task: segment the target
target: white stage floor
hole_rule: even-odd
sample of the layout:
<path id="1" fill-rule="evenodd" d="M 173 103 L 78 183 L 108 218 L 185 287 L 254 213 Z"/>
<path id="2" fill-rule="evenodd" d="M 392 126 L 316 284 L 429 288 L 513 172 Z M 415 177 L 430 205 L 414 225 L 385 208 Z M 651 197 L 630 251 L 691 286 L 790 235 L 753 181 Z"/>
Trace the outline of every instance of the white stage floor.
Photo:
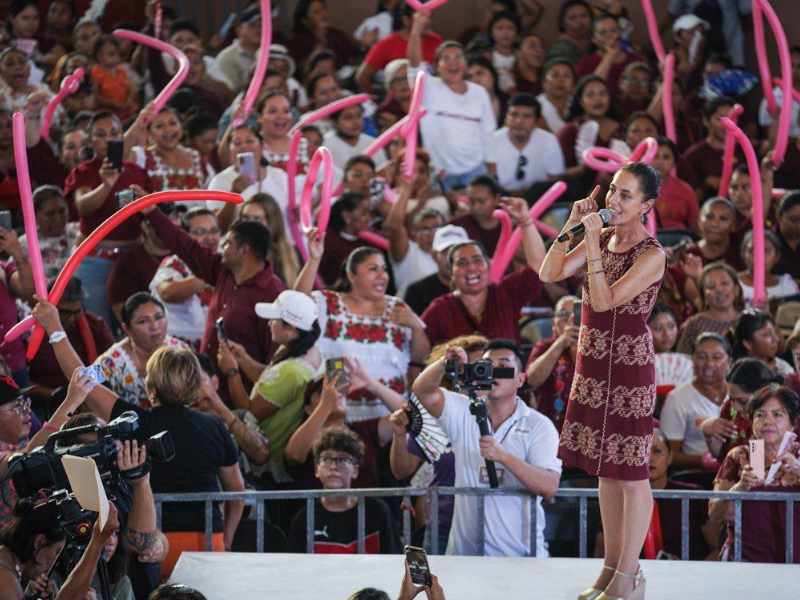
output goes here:
<path id="1" fill-rule="evenodd" d="M 209 600 L 240 600 L 247 598 L 270 600 L 345 600 L 354 592 L 367 586 L 385 590 L 391 598 L 396 598 L 403 573 L 403 556 L 352 556 L 332 555 L 216 553 L 183 553 L 170 580 L 189 585 L 204 593 Z M 602 563 L 597 559 L 565 559 L 497 558 L 429 556 L 431 571 L 438 576 L 448 600 L 574 600 L 577 594 L 592 583 Z M 741 563 L 661 561 L 644 561 L 648 600 L 795 600 L 800 597 L 800 565 L 776 565 Z"/>

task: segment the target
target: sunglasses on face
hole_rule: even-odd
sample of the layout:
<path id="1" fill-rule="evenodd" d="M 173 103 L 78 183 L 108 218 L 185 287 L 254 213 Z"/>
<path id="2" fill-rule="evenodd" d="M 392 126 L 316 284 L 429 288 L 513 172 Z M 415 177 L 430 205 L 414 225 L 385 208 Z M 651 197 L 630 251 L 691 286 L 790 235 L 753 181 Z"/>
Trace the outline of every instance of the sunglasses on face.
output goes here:
<path id="1" fill-rule="evenodd" d="M 520 180 L 524 179 L 525 175 L 525 168 L 528 164 L 528 160 L 526 156 L 520 155 L 518 159 L 516 170 L 516 179 Z"/>

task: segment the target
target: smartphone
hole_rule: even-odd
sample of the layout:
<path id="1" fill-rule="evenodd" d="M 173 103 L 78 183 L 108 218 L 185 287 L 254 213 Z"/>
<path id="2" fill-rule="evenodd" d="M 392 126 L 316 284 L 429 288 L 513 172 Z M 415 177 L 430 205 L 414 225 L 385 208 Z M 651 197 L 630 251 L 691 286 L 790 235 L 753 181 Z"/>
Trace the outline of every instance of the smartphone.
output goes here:
<path id="1" fill-rule="evenodd" d="M 122 208 L 127 205 L 131 203 L 135 200 L 135 192 L 129 188 L 116 192 L 116 196 L 118 208 Z"/>
<path id="2" fill-rule="evenodd" d="M 574 325 L 580 325 L 582 313 L 582 301 L 578 301 L 574 303 L 573 312 L 574 317 L 573 322 Z"/>
<path id="3" fill-rule="evenodd" d="M 251 182 L 256 182 L 256 175 L 254 154 L 251 152 L 237 153 L 237 163 L 239 167 L 239 173 L 249 178 Z"/>
<path id="4" fill-rule="evenodd" d="M 123 151 L 124 142 L 121 140 L 109 140 L 107 147 L 107 156 L 112 165 L 112 167 L 119 171 L 122 171 Z"/>
<path id="5" fill-rule="evenodd" d="M 10 230 L 13 228 L 12 217 L 11 212 L 6 210 L 0 210 L 0 228 L 4 230 Z"/>
<path id="6" fill-rule="evenodd" d="M 93 382 L 93 386 L 100 384 L 106 381 L 106 377 L 103 369 L 101 365 L 91 365 L 83 369 L 79 373 L 79 377 L 82 378 L 89 374 L 92 378 Z"/>
<path id="7" fill-rule="evenodd" d="M 347 382 L 347 376 L 344 363 L 342 357 L 332 358 L 326 360 L 326 373 L 328 381 L 338 381 L 343 384 Z"/>
<path id="8" fill-rule="evenodd" d="M 404 548 L 412 581 L 416 585 L 432 586 L 432 582 L 431 575 L 428 563 L 426 551 L 423 548 L 406 545 Z"/>
<path id="9" fill-rule="evenodd" d="M 373 203 L 383 197 L 385 192 L 386 179 L 381 177 L 375 177 L 370 180 L 370 199 Z"/>
<path id="10" fill-rule="evenodd" d="M 216 321 L 215 324 L 217 331 L 219 341 L 222 343 L 228 344 L 228 338 L 223 317 L 219 317 Z"/>

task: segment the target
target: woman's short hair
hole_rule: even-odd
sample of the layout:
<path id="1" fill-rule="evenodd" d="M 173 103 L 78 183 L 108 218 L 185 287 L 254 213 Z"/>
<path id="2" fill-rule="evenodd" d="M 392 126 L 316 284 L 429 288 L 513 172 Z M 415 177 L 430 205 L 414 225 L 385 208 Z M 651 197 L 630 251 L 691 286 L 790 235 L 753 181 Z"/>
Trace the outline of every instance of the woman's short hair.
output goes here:
<path id="1" fill-rule="evenodd" d="M 162 584 L 150 593 L 146 600 L 206 600 L 204 594 L 188 586 L 181 584 Z"/>
<path id="2" fill-rule="evenodd" d="M 139 307 L 151 303 L 156 305 L 163 311 L 165 311 L 164 304 L 152 295 L 146 292 L 137 292 L 128 298 L 124 303 L 121 309 L 121 320 L 126 327 L 130 327 L 134 314 Z"/>
<path id="3" fill-rule="evenodd" d="M 57 198 L 65 202 L 62 189 L 54 185 L 43 185 L 36 188 L 33 193 L 34 210 L 37 214 L 42 209 L 46 201 L 55 198 Z"/>
<path id="4" fill-rule="evenodd" d="M 484 258 L 487 263 L 491 260 L 486 250 L 482 244 L 475 240 L 470 240 L 466 241 L 460 242 L 451 246 L 447 254 L 447 261 L 448 267 L 451 271 L 455 260 L 455 254 L 464 247 L 475 246 L 480 250 Z"/>
<path id="5" fill-rule="evenodd" d="M 725 375 L 725 379 L 726 383 L 736 385 L 748 394 L 753 394 L 757 391 L 765 386 L 772 384 L 783 384 L 783 377 L 776 373 L 766 365 L 763 361 L 753 358 L 746 357 L 736 360 L 730 367 Z"/>
<path id="6" fill-rule="evenodd" d="M 720 345 L 730 358 L 732 355 L 731 347 L 727 339 L 723 336 L 719 334 L 711 332 L 704 332 L 697 336 L 694 347 L 696 353 L 701 345 L 707 342 L 712 342 Z"/>
<path id="7" fill-rule="evenodd" d="M 778 215 L 783 216 L 787 212 L 800 204 L 800 190 L 790 190 L 781 197 L 778 206 Z"/>
<path id="8" fill-rule="evenodd" d="M 748 404 L 748 415 L 752 424 L 755 412 L 759 409 L 771 399 L 776 398 L 787 413 L 791 424 L 794 428 L 797 425 L 800 414 L 800 399 L 796 392 L 785 386 L 773 383 L 762 388 L 753 395 Z"/>
<path id="9" fill-rule="evenodd" d="M 146 389 L 153 391 L 162 405 L 179 406 L 190 404 L 197 398 L 202 382 L 201 369 L 197 359 L 191 350 L 163 347 L 156 350 L 147 363 Z"/>

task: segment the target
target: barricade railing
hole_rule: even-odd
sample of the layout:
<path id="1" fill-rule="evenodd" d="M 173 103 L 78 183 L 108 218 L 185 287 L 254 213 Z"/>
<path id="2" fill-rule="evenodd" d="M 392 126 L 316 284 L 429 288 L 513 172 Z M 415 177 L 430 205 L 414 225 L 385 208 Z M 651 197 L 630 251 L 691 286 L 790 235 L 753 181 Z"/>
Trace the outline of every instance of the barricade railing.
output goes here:
<path id="1" fill-rule="evenodd" d="M 507 489 L 434 487 L 426 488 L 387 488 L 332 490 L 303 490 L 160 494 L 155 494 L 157 521 L 161 526 L 161 504 L 179 502 L 204 502 L 206 551 L 211 551 L 212 537 L 213 503 L 227 500 L 245 500 L 245 505 L 256 506 L 256 552 L 264 552 L 265 501 L 286 500 L 306 500 L 306 548 L 309 553 L 313 552 L 314 536 L 314 501 L 323 497 L 357 497 L 357 520 L 358 554 L 365 552 L 365 499 L 375 497 L 382 498 L 401 497 L 404 505 L 409 505 L 413 497 L 426 497 L 429 501 L 431 515 L 430 526 L 433 532 L 438 532 L 439 519 L 438 506 L 440 496 L 462 495 L 476 498 L 478 547 L 482 549 L 481 555 L 485 555 L 485 503 L 487 497 L 514 496 L 533 498 L 526 490 Z M 794 503 L 800 501 L 800 493 L 762 492 L 731 492 L 700 490 L 652 490 L 655 499 L 672 499 L 681 501 L 681 560 L 689 560 L 689 502 L 716 499 L 732 501 L 734 505 L 734 539 L 733 558 L 737 563 L 742 561 L 742 506 L 744 502 L 766 501 L 781 502 L 786 504 L 785 543 L 785 561 L 791 565 L 794 554 Z M 598 498 L 598 489 L 568 488 L 557 491 L 556 500 L 577 499 L 579 518 L 579 557 L 587 558 L 588 540 L 588 500 Z M 536 557 L 537 528 L 538 522 L 537 503 L 532 501 L 530 505 L 530 532 L 531 556 Z M 406 509 L 403 513 L 403 537 L 406 544 L 411 542 L 411 514 Z M 432 553 L 439 553 L 438 535 L 431 535 Z"/>

